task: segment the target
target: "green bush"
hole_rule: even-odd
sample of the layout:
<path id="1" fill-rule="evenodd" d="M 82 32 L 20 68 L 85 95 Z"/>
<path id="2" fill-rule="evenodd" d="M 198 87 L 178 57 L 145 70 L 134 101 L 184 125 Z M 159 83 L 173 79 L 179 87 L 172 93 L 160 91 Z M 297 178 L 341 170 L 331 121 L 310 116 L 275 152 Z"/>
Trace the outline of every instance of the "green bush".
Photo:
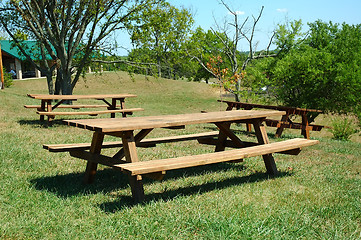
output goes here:
<path id="1" fill-rule="evenodd" d="M 7 70 L 3 69 L 4 77 L 4 86 L 5 88 L 10 87 L 13 83 L 12 75 L 9 73 L 5 71 Z"/>
<path id="2" fill-rule="evenodd" d="M 350 140 L 352 134 L 356 133 L 356 126 L 353 121 L 345 117 L 341 118 L 343 119 L 334 119 L 332 123 L 332 127 L 331 131 L 333 135 L 333 138 L 337 140 L 347 141 Z"/>

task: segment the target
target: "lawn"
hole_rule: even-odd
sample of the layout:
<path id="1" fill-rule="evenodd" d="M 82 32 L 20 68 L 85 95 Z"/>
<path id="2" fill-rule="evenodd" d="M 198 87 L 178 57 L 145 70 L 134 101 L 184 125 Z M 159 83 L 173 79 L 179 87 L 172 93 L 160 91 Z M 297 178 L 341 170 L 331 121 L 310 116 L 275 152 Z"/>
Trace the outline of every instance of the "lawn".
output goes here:
<path id="1" fill-rule="evenodd" d="M 42 149 L 42 143 L 57 143 L 90 142 L 92 132 L 62 125 L 59 117 L 51 128 L 41 125 L 34 109 L 24 109 L 23 104 L 38 104 L 35 100 L 28 98 L 26 93 L 47 93 L 46 80 L 17 81 L 9 88 L 0 91 L 0 167 L 0 239 L 218 239 L 361 239 L 361 137 L 355 136 L 351 142 L 334 141 L 327 130 L 311 133 L 311 137 L 320 140 L 320 145 L 304 148 L 299 156 L 275 155 L 280 175 L 273 179 L 265 174 L 265 168 L 261 157 L 247 159 L 242 163 L 226 163 L 168 172 L 163 181 L 144 180 L 147 202 L 140 204 L 133 204 L 127 177 L 115 170 L 100 166 L 94 185 L 83 185 L 82 180 L 85 162 L 75 159 L 64 153 L 50 153 Z M 133 114 L 138 116 L 224 110 L 226 106 L 216 101 L 219 97 L 219 89 L 202 83 L 148 78 L 141 76 L 130 78 L 127 74 L 119 72 L 100 75 L 89 75 L 77 85 L 74 94 L 108 93 L 135 93 L 138 97 L 127 101 L 127 107 L 143 107 L 145 111 Z M 142 149 L 139 153 L 141 158 L 152 159 L 210 152 L 213 148 L 199 145 L 193 142 L 162 144 L 153 149 Z M 188 127 L 184 130 L 156 130 L 151 136 L 164 136 L 171 131 L 175 134 L 193 133 L 210 129 L 208 125 Z M 244 126 L 235 126 L 236 132 L 243 138 L 255 139 L 254 134 L 244 132 Z M 286 130 L 283 139 L 300 137 L 299 131 Z M 317 123 L 328 123 L 329 116 L 320 116 Z M 270 141 L 277 141 L 273 136 L 275 128 L 268 128 Z"/>

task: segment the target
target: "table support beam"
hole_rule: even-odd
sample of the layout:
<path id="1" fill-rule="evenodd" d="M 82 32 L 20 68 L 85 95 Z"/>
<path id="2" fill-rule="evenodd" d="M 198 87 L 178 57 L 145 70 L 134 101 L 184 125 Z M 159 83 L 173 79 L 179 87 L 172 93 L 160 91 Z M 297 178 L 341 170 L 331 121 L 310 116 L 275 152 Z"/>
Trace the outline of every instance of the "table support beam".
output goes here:
<path id="1" fill-rule="evenodd" d="M 262 120 L 255 120 L 253 123 L 254 128 L 256 135 L 259 144 L 269 144 L 269 141 L 265 127 L 262 123 Z M 272 155 L 273 154 L 262 155 L 267 171 L 267 173 L 271 175 L 278 175 L 278 171 L 276 166 L 274 158 Z"/>
<path id="2" fill-rule="evenodd" d="M 126 131 L 125 133 L 124 131 L 122 138 L 124 153 L 126 161 L 127 162 L 137 162 L 139 161 L 136 149 L 136 142 L 133 133 L 133 131 Z"/>
<path id="3" fill-rule="evenodd" d="M 144 201 L 145 197 L 144 193 L 144 189 L 142 181 L 142 179 L 141 175 L 134 176 L 130 176 L 129 174 L 129 183 L 130 183 L 133 200 L 137 203 Z"/>
<path id="4" fill-rule="evenodd" d="M 90 151 L 92 153 L 96 154 L 100 154 L 101 152 L 102 145 L 104 138 L 104 134 L 99 132 L 94 132 L 91 146 Z M 88 184 L 90 184 L 94 182 L 94 180 L 98 164 L 90 161 L 87 161 L 87 164 L 85 172 L 84 182 Z"/>
<path id="5" fill-rule="evenodd" d="M 137 144 L 149 134 L 153 129 L 143 129 L 139 133 L 138 132 L 134 138 L 135 144 Z M 121 160 L 122 159 L 125 157 L 125 153 L 124 148 L 123 146 L 113 157 L 113 158 Z M 119 134 L 112 134 L 112 136 L 119 136 Z M 124 141 L 123 139 L 123 143 L 124 145 Z M 120 137 L 124 137 L 122 136 L 120 136 Z M 123 135 L 122 133 L 121 135 Z"/>

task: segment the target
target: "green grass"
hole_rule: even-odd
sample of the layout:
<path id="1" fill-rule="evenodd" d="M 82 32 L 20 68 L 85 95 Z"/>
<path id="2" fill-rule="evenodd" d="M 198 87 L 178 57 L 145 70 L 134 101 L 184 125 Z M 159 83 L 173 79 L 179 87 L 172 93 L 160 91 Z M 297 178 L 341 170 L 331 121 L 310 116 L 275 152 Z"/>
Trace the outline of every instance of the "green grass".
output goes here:
<path id="1" fill-rule="evenodd" d="M 24 109 L 23 104 L 38 104 L 35 100 L 26 97 L 26 93 L 47 93 L 45 80 L 15 81 L 13 87 L 0 91 L 0 239 L 217 239 L 361 239 L 361 144 L 358 137 L 349 142 L 334 141 L 327 131 L 312 132 L 311 136 L 320 140 L 320 145 L 304 148 L 299 156 L 275 155 L 278 168 L 282 174 L 276 178 L 268 178 L 261 157 L 246 159 L 243 163 L 215 165 L 168 172 L 164 180 L 160 182 L 145 179 L 144 183 L 147 201 L 142 204 L 133 205 L 126 175 L 111 169 L 100 166 L 95 184 L 83 185 L 82 180 L 85 162 L 75 159 L 64 153 L 50 153 L 42 149 L 42 143 L 90 142 L 92 132 L 62 125 L 58 120 L 53 127 L 48 128 L 40 124 L 34 109 Z M 86 81 L 82 80 L 74 91 L 75 94 L 105 93 L 134 93 L 139 97 L 127 101 L 128 107 L 143 107 L 146 111 L 133 114 L 137 116 L 223 110 L 226 106 L 216 102 L 219 90 L 203 84 L 161 79 L 147 79 L 143 76 L 136 76 L 134 82 L 125 73 L 109 73 L 101 75 L 88 75 Z M 200 146 L 193 141 L 180 143 L 162 144 L 152 149 L 141 149 L 139 154 L 142 159 L 153 159 L 214 151 L 212 147 Z M 166 136 L 170 131 L 174 134 L 192 133 L 211 130 L 205 125 L 188 127 L 184 130 L 156 130 L 151 136 Z M 254 140 L 254 135 L 243 132 L 244 126 L 235 126 L 240 138 Z M 299 131 L 287 130 L 283 138 L 299 137 Z M 273 138 L 274 128 L 269 128 L 270 141 L 279 141 Z M 107 150 L 109 154 L 116 150 Z"/>

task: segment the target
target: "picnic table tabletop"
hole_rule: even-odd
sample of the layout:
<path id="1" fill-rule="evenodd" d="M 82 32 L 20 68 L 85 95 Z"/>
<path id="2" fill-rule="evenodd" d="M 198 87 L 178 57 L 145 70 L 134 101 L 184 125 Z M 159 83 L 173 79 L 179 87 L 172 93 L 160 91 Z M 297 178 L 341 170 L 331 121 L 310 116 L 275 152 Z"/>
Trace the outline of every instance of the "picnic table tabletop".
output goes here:
<path id="1" fill-rule="evenodd" d="M 220 102 L 224 102 L 230 105 L 239 106 L 243 108 L 245 107 L 254 108 L 272 109 L 277 110 L 284 111 L 295 114 L 301 114 L 310 112 L 323 113 L 323 111 L 322 110 L 306 108 L 294 107 L 285 106 L 273 105 L 258 104 L 252 103 L 237 102 L 233 101 L 217 100 Z"/>
<path id="2" fill-rule="evenodd" d="M 91 130 L 106 133 L 106 132 L 129 131 L 135 130 L 168 127 L 175 127 L 185 125 L 206 123 L 229 122 L 244 120 L 255 119 L 284 115 L 286 112 L 270 110 L 261 111 L 251 110 L 236 110 L 232 111 L 224 111 L 200 113 L 194 113 L 171 115 L 150 116 L 142 117 L 136 117 L 117 119 L 114 118 L 92 119 L 63 120 L 69 125 L 81 128 L 85 128 Z"/>
<path id="3" fill-rule="evenodd" d="M 36 99 L 45 100 L 68 100 L 87 99 L 95 99 L 114 98 L 125 98 L 136 97 L 136 95 L 132 94 L 101 94 L 81 95 L 59 95 L 39 94 L 27 94 L 28 97 Z"/>

